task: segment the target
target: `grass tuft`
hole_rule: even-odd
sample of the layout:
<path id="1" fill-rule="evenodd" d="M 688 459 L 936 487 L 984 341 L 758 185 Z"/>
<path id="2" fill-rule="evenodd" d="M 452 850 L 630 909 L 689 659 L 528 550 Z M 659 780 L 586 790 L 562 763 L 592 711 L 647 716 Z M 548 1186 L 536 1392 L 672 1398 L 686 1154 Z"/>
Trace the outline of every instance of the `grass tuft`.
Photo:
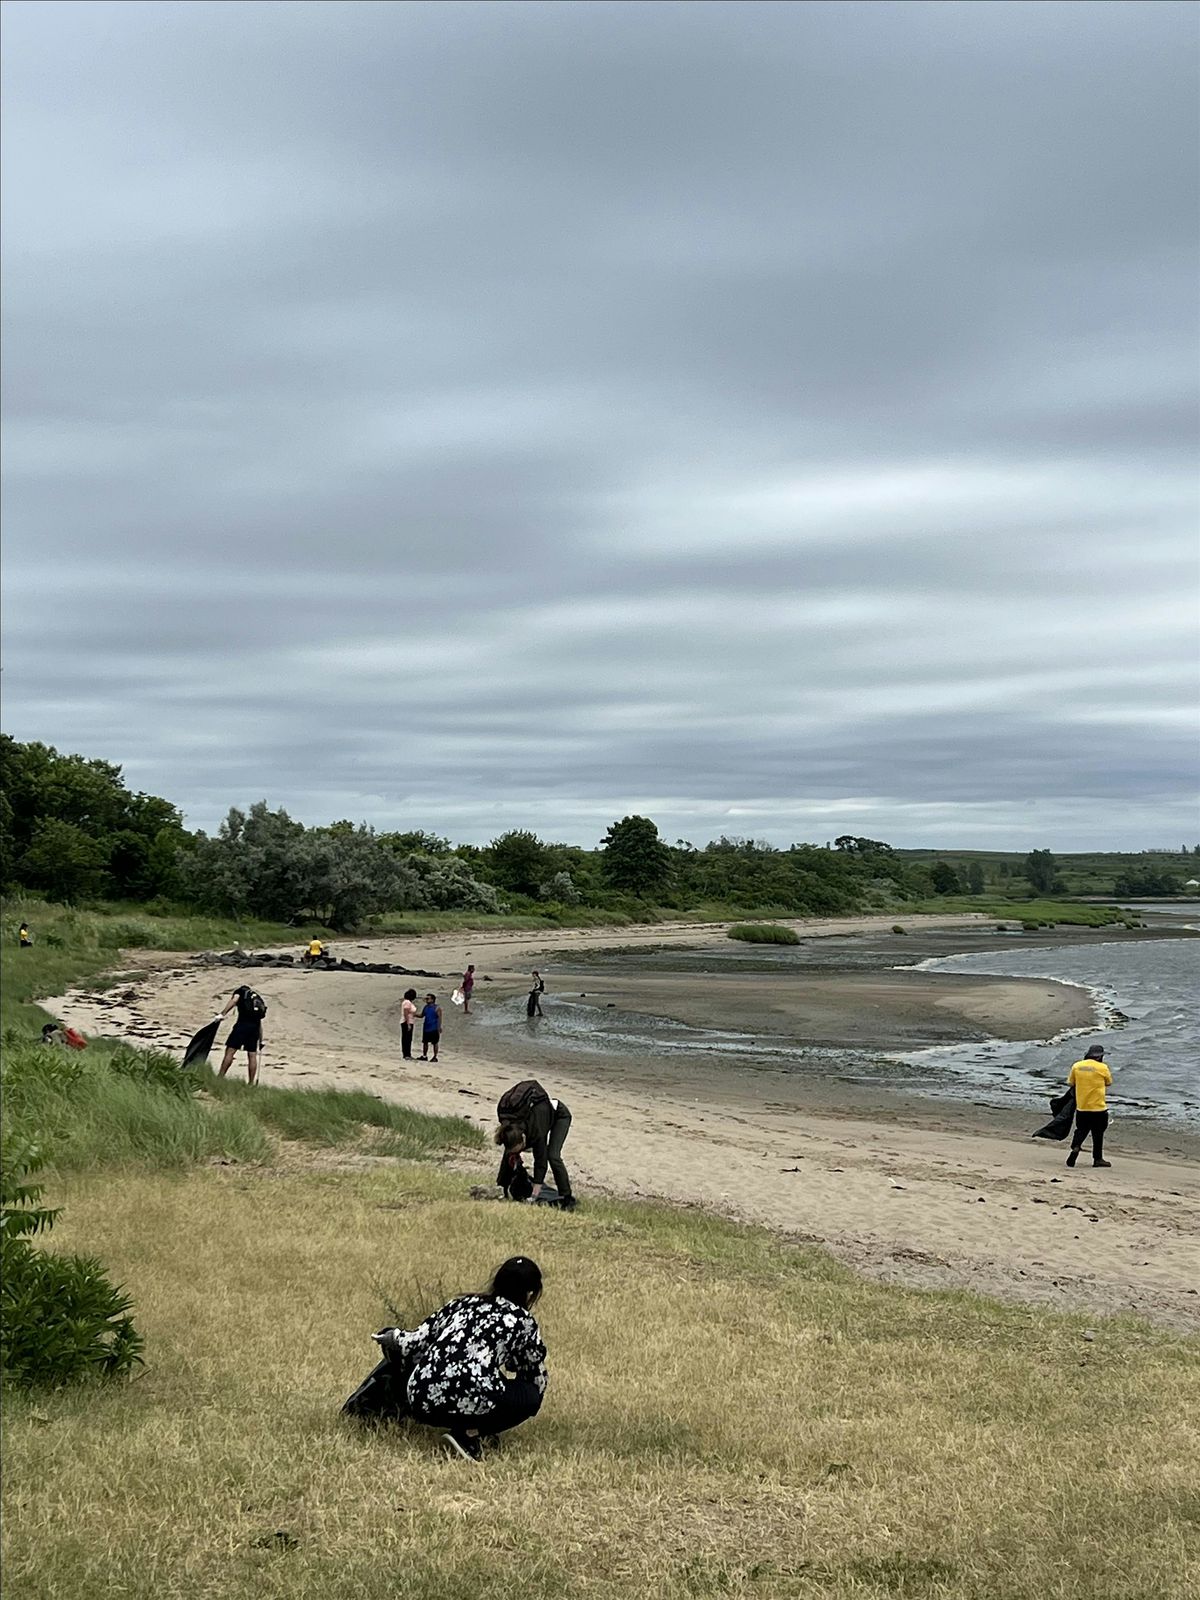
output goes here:
<path id="1" fill-rule="evenodd" d="M 800 941 L 798 933 L 792 928 L 776 924 L 758 923 L 742 923 L 728 928 L 727 935 L 730 939 L 759 944 L 784 945 L 797 945 Z"/>

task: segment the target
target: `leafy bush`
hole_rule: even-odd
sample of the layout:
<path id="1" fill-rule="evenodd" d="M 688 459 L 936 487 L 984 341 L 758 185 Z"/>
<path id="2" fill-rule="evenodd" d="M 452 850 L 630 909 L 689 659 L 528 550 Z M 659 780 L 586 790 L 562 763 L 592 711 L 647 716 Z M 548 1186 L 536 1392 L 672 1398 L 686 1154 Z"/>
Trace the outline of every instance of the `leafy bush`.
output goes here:
<path id="1" fill-rule="evenodd" d="M 906 934 L 906 929 L 901 925 L 897 924 L 892 926 L 891 932 L 894 934 Z"/>
<path id="2" fill-rule="evenodd" d="M 728 938 L 746 942 L 779 945 L 797 945 L 800 941 L 799 936 L 794 929 L 776 924 L 752 923 L 754 924 L 736 924 L 728 930 Z"/>
<path id="3" fill-rule="evenodd" d="M 43 1163 L 35 1147 L 8 1141 L 0 1161 L 0 1370 L 7 1381 L 22 1387 L 55 1387 L 96 1377 L 114 1378 L 127 1375 L 141 1360 L 143 1342 L 130 1317 L 131 1298 L 110 1282 L 100 1262 L 93 1257 L 60 1255 L 34 1247 L 31 1236 L 51 1229 L 58 1213 L 40 1206 L 41 1185 L 28 1181 Z"/>

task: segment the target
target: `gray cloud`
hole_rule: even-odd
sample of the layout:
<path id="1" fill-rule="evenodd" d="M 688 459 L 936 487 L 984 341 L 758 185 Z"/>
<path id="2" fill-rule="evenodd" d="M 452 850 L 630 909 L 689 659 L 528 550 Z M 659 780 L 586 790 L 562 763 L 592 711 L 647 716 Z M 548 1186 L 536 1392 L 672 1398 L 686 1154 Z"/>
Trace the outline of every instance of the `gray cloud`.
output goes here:
<path id="1" fill-rule="evenodd" d="M 1133 845 L 1193 835 L 1197 764 L 1196 13 L 1177 4 L 731 5 L 53 4 L 5 7 L 5 712 L 10 731 L 124 761 L 131 781 L 178 799 L 198 825 L 263 794 L 312 821 L 342 814 L 484 838 L 516 822 L 589 843 L 625 808 L 650 809 L 671 837 L 746 831 L 784 841 L 858 829 L 906 843 Z"/>

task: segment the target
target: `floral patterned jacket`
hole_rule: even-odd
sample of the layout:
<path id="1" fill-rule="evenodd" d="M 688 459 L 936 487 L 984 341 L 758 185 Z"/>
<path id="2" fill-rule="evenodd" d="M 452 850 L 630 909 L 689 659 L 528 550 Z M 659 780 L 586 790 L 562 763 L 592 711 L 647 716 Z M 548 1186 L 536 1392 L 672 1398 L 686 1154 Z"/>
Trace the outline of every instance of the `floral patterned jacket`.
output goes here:
<path id="1" fill-rule="evenodd" d="M 375 1336 L 385 1347 L 412 1362 L 406 1390 L 414 1414 L 441 1414 L 467 1417 L 484 1416 L 496 1408 L 504 1396 L 509 1375 L 532 1382 L 543 1395 L 548 1382 L 545 1365 L 546 1353 L 536 1321 L 528 1311 L 501 1296 L 470 1294 L 449 1302 L 412 1331 L 396 1329 Z"/>

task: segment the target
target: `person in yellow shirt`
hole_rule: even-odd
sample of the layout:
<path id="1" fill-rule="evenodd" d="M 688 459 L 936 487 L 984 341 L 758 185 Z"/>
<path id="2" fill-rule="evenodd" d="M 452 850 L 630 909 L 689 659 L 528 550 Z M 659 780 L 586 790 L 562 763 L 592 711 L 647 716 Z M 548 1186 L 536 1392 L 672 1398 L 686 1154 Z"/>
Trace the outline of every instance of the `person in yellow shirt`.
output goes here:
<path id="1" fill-rule="evenodd" d="M 1103 1158 L 1103 1142 L 1108 1123 L 1106 1091 L 1113 1081 L 1110 1069 L 1104 1062 L 1104 1050 L 1094 1045 L 1082 1059 L 1073 1063 L 1068 1076 L 1068 1086 L 1074 1090 L 1076 1098 L 1076 1118 L 1070 1153 L 1066 1165 L 1074 1167 L 1085 1140 L 1090 1133 L 1092 1141 L 1093 1167 L 1108 1167 L 1112 1164 Z"/>
<path id="2" fill-rule="evenodd" d="M 311 965 L 326 953 L 322 942 L 315 934 L 310 941 L 309 945 L 302 959 L 302 964 Z"/>

